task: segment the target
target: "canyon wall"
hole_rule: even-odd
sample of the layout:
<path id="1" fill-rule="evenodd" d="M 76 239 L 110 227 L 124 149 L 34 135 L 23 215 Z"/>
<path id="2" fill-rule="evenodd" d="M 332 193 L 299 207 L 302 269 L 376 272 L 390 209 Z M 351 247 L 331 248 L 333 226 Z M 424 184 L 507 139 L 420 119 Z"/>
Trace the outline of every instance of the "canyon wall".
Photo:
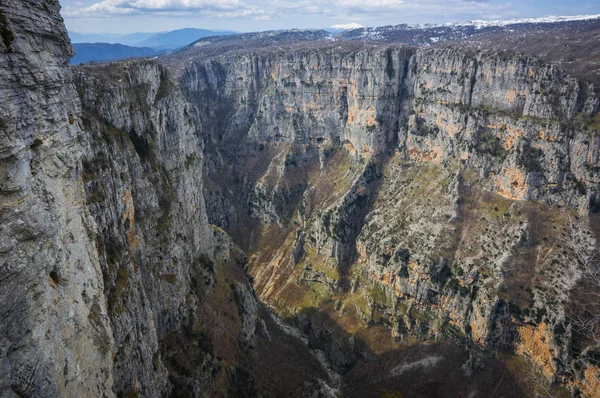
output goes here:
<path id="1" fill-rule="evenodd" d="M 313 346 L 324 349 L 337 372 L 347 372 L 366 352 L 384 350 L 371 337 L 381 324 L 389 331 L 389 341 L 453 339 L 456 343 L 488 350 L 507 350 L 531 359 L 535 368 L 550 381 L 573 384 L 590 395 L 599 372 L 590 356 L 579 353 L 589 344 L 571 326 L 572 305 L 583 298 L 574 293 L 582 272 L 578 254 L 596 251 L 598 187 L 598 102 L 592 86 L 532 57 L 487 53 L 469 54 L 457 49 L 418 49 L 354 45 L 316 45 L 296 51 L 265 50 L 248 54 L 238 53 L 188 63 L 179 78 L 185 96 L 198 107 L 206 136 L 205 191 L 209 220 L 227 230 L 250 255 L 250 269 L 259 297 L 307 333 Z M 358 335 L 364 341 L 363 349 L 346 342 Z M 320 325 L 322 314 L 335 321 L 336 327 Z"/>
<path id="2" fill-rule="evenodd" d="M 73 396 L 78 397 L 238 396 L 262 391 L 267 396 L 291 395 L 314 385 L 315 392 L 329 377 L 301 341 L 282 332 L 266 309 L 259 304 L 245 271 L 248 259 L 222 230 L 208 224 L 203 195 L 203 143 L 195 109 L 184 98 L 166 69 L 151 60 L 70 70 L 67 65 L 73 53 L 56 1 L 4 1 L 0 1 L 0 70 L 0 129 L 2 148 L 0 201 L 2 319 L 0 327 L 0 396 L 9 397 Z M 293 367 L 297 368 L 295 375 L 274 385 L 268 379 Z M 259 361 L 273 346 L 279 351 L 267 360 Z"/>
<path id="3" fill-rule="evenodd" d="M 67 63 L 73 52 L 59 13 L 58 1 L 1 1 L 0 6 L 0 23 L 3 39 L 0 45 L 1 72 L 0 131 L 2 135 L 1 231 L 2 293 L 3 320 L 0 326 L 2 374 L 0 378 L 1 396 L 59 396 L 64 393 L 75 396 L 99 395 L 111 390 L 113 379 L 104 369 L 110 368 L 112 361 L 108 351 L 99 350 L 90 342 L 102 340 L 109 323 L 101 315 L 106 313 L 106 306 L 100 296 L 103 284 L 101 268 L 94 240 L 96 225 L 85 206 L 86 196 L 80 177 L 79 161 L 84 151 L 81 140 L 84 133 L 79 122 L 80 105 Z M 93 321 L 90 315 L 94 310 L 99 316 Z M 108 336 L 106 344 L 113 344 Z"/>

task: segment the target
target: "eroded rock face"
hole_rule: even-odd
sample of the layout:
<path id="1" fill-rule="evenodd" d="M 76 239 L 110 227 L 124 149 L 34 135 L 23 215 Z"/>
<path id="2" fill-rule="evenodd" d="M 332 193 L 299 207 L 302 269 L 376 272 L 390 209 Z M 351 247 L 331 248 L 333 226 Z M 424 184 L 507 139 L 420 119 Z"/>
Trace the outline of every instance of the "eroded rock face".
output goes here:
<path id="1" fill-rule="evenodd" d="M 202 143 L 195 113 L 168 76 L 168 72 L 155 62 L 143 61 L 71 70 L 66 65 L 73 52 L 59 14 L 58 1 L 1 1 L 0 20 L 4 45 L 1 49 L 0 122 L 2 138 L 1 229 L 2 302 L 4 320 L 0 326 L 1 396 L 200 396 L 239 395 L 239 391 L 253 391 L 255 382 L 247 359 L 249 341 L 257 342 L 256 327 L 261 327 L 261 339 L 270 340 L 269 332 L 258 318 L 258 304 L 251 288 L 236 305 L 237 288 L 250 286 L 244 270 L 246 259 L 225 233 L 209 225 L 204 204 L 202 176 Z"/>
<path id="2" fill-rule="evenodd" d="M 249 55 L 232 55 L 190 63 L 179 78 L 186 97 L 198 107 L 206 136 L 207 198 L 219 198 L 208 218 L 227 229 L 250 253 L 250 268 L 258 295 L 282 314 L 294 316 L 313 341 L 320 335 L 324 351 L 333 353 L 345 334 L 383 323 L 397 339 L 436 339 L 442 336 L 492 349 L 505 347 L 532 358 L 546 378 L 560 380 L 573 373 L 569 346 L 574 338 L 566 315 L 570 294 L 581 275 L 576 252 L 595 250 L 594 222 L 586 216 L 596 210 L 598 183 L 597 102 L 591 86 L 533 58 L 482 53 L 472 56 L 458 50 L 421 50 L 371 47 L 350 51 L 342 46 L 300 50 L 293 53 L 266 52 Z M 322 310 L 343 327 L 315 327 L 309 315 Z M 574 222 L 587 238 L 570 247 L 564 242 Z M 342 355 L 334 354 L 330 361 L 351 366 L 355 352 L 347 351 Z M 218 209 L 236 209 L 237 216 L 223 218 Z"/>
<path id="3" fill-rule="evenodd" d="M 2 270 L 1 295 L 3 318 L 0 327 L 1 362 L 0 391 L 3 396 L 59 396 L 65 394 L 75 396 L 111 395 L 112 382 L 110 348 L 113 342 L 104 299 L 102 273 L 94 241 L 97 226 L 84 205 L 86 197 L 80 178 L 80 160 L 85 151 L 81 143 L 84 134 L 79 117 L 80 103 L 67 64 L 73 52 L 59 13 L 58 1 L 7 1 L 0 2 L 0 24 L 3 30 L 0 45 L 0 109 L 1 161 L 0 262 Z"/>
<path id="4" fill-rule="evenodd" d="M 164 70 L 154 62 L 136 62 L 112 66 L 74 70 L 75 78 L 84 109 L 84 123 L 88 133 L 87 148 L 83 161 L 83 180 L 87 193 L 89 209 L 102 229 L 97 240 L 102 262 L 104 279 L 116 349 L 115 388 L 119 391 L 141 391 L 152 396 L 165 395 L 169 390 L 168 375 L 161 361 L 161 342 L 172 333 L 196 328 L 194 316 L 196 304 L 209 289 L 196 286 L 202 279 L 212 280 L 209 264 L 213 259 L 213 231 L 209 228 L 202 195 L 202 176 L 195 171 L 201 167 L 202 150 L 189 105 L 173 87 Z M 171 347 L 162 347 L 163 353 Z"/>

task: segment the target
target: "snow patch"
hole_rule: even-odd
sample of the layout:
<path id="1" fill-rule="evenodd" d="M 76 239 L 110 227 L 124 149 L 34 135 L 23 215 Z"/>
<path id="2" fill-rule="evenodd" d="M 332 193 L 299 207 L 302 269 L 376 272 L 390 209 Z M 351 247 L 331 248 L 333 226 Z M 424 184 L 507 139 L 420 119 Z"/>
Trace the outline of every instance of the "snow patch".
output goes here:
<path id="1" fill-rule="evenodd" d="M 356 23 L 350 23 L 346 24 L 338 24 L 331 26 L 332 29 L 339 30 L 351 30 L 363 28 L 364 26 L 360 24 Z"/>
<path id="2" fill-rule="evenodd" d="M 508 20 L 500 20 L 490 21 L 478 20 L 456 23 L 450 23 L 440 26 L 473 26 L 479 29 L 487 27 L 498 27 L 519 24 L 557 23 L 561 22 L 582 21 L 587 20 L 600 19 L 600 14 L 595 15 L 587 15 L 565 16 L 553 16 L 537 18 L 523 18 Z"/>

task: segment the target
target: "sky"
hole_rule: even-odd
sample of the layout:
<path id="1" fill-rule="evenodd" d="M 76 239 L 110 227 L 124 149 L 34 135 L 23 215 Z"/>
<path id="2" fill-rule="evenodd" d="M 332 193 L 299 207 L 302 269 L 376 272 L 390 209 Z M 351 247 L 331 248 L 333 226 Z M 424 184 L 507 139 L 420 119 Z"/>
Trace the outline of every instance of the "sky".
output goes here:
<path id="1" fill-rule="evenodd" d="M 219 30 L 232 30 L 241 32 L 299 28 L 328 28 L 334 26 L 373 26 L 394 25 L 403 23 L 414 24 L 455 22 L 473 20 L 491 20 L 562 15 L 600 14 L 600 1 L 595 0 L 383 0 L 203 0 L 61 0 L 63 17 L 69 30 L 84 33 L 117 33 L 156 32 L 187 28 L 197 28 Z"/>

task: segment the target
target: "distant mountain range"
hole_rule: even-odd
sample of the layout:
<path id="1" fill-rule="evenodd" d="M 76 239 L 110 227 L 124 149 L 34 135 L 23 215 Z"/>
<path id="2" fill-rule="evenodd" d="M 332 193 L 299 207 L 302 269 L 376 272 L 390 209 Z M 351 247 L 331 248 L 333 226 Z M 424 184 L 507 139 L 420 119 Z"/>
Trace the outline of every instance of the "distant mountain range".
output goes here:
<path id="1" fill-rule="evenodd" d="M 156 34 L 157 33 L 144 33 L 122 34 L 94 33 L 81 33 L 69 31 L 69 36 L 73 44 L 80 43 L 98 43 L 121 44 L 130 46 L 134 46 L 143 41 Z"/>
<path id="2" fill-rule="evenodd" d="M 161 50 L 145 47 L 133 47 L 120 44 L 106 43 L 77 43 L 73 44 L 76 54 L 70 62 L 73 66 L 82 63 L 87 63 L 92 61 L 101 62 L 111 61 L 130 58 L 147 57 L 152 57 L 164 54 L 167 50 Z"/>
<path id="3" fill-rule="evenodd" d="M 325 30 L 289 30 L 243 33 L 189 28 L 159 33 L 136 33 L 127 35 L 101 34 L 86 35 L 73 32 L 69 32 L 78 54 L 71 63 L 113 60 L 144 56 L 155 56 L 176 50 L 171 59 L 190 56 L 204 57 L 217 55 L 225 52 L 280 45 L 289 45 L 307 42 L 323 42 L 350 41 L 380 43 L 400 43 L 415 46 L 436 46 L 470 42 L 479 47 L 489 47 L 495 42 L 503 41 L 507 37 L 518 37 L 535 34 L 544 31 L 561 36 L 569 35 L 569 30 L 596 30 L 600 25 L 600 15 L 586 15 L 582 16 L 531 18 L 502 21 L 473 21 L 435 25 L 412 25 L 402 24 L 394 26 L 368 27 L 361 27 L 357 24 L 337 25 Z M 121 46 L 78 44 L 93 41 L 126 44 L 133 47 Z M 586 76 L 589 80 L 600 81 L 600 77 Z M 585 51 L 596 54 L 597 50 L 592 48 Z M 512 43 L 510 48 L 516 48 L 518 43 Z"/>
<path id="4" fill-rule="evenodd" d="M 202 38 L 235 34 L 237 32 L 229 31 L 217 31 L 201 29 L 188 28 L 161 33 L 157 33 L 138 43 L 139 46 L 148 47 L 159 49 L 176 49 L 187 45 Z"/>
<path id="5" fill-rule="evenodd" d="M 153 32 L 126 34 L 119 34 L 97 33 L 88 34 L 69 31 L 69 35 L 73 43 L 98 43 L 119 44 L 136 47 L 148 47 L 156 49 L 175 49 L 189 44 L 199 39 L 212 36 L 227 35 L 237 33 L 230 31 L 221 31 L 189 28 L 164 32 Z"/>
<path id="6" fill-rule="evenodd" d="M 74 44 L 76 55 L 71 60 L 71 64 L 87 63 L 93 61 L 101 62 L 138 57 L 149 57 L 163 54 L 168 51 L 183 47 L 200 39 L 213 36 L 228 35 L 236 33 L 229 31 L 217 31 L 201 29 L 187 28 L 167 32 L 155 33 L 136 33 L 124 35 L 118 34 L 86 34 L 74 32 L 69 32 L 69 36 Z"/>

